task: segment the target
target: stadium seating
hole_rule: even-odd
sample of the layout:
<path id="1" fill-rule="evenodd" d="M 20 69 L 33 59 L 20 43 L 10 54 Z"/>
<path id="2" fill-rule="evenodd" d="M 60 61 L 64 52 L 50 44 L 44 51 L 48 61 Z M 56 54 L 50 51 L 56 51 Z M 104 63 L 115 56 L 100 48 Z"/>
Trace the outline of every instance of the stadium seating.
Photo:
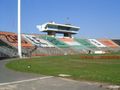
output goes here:
<path id="1" fill-rule="evenodd" d="M 6 43 L 0 39 L 0 52 L 2 52 L 2 56 L 5 55 L 7 57 L 17 57 L 18 56 L 17 53 L 17 49 L 11 46 L 10 46 Z"/>
<path id="2" fill-rule="evenodd" d="M 32 54 L 32 56 L 51 56 L 55 55 L 55 56 L 59 55 L 63 55 L 65 53 L 57 48 L 53 47 L 39 47 L 38 49 L 37 47 L 37 51 L 36 49 Z"/>
<path id="3" fill-rule="evenodd" d="M 73 54 L 77 53 L 74 49 L 70 47 L 71 46 L 67 44 L 59 39 L 54 37 L 46 36 L 45 35 L 41 37 L 55 45 L 58 49 L 62 51 L 64 55 L 69 54 Z"/>
<path id="4" fill-rule="evenodd" d="M 75 39 L 72 38 L 67 38 L 69 37 L 65 38 L 60 38 L 58 39 L 69 45 L 70 46 L 79 46 L 81 44 L 73 40 Z"/>
<path id="5" fill-rule="evenodd" d="M 89 48 L 96 48 L 96 46 L 91 44 L 87 39 L 83 39 L 75 38 L 75 40 L 79 42 L 81 44 Z"/>
<path id="6" fill-rule="evenodd" d="M 3 59 L 10 57 L 9 56 L 0 51 L 0 60 Z"/>
<path id="7" fill-rule="evenodd" d="M 32 55 L 35 56 L 42 56 L 55 55 L 63 55 L 64 53 L 61 49 L 55 46 L 50 42 L 48 40 L 42 39 L 44 38 L 40 36 L 42 35 L 32 34 L 34 35 L 27 35 L 23 34 L 23 37 L 33 44 L 33 45 L 37 46 L 37 49 L 32 52 Z"/>
<path id="8" fill-rule="evenodd" d="M 17 49 L 18 46 L 18 39 L 17 39 L 17 34 L 14 33 L 11 33 L 11 32 L 0 32 L 0 38 L 1 40 L 10 46 L 12 46 L 13 48 Z M 28 50 L 27 49 L 31 49 L 31 47 L 33 47 L 33 45 L 30 42 L 27 41 L 22 37 L 22 41 L 21 42 L 22 43 L 22 53 L 23 55 L 26 55 Z M 4 49 L 5 47 L 3 48 L 1 47 L 1 49 L 3 49 L 7 51 L 7 49 Z M 9 52 L 8 54 L 10 54 L 9 56 L 12 56 Z M 10 48 L 9 48 L 10 49 Z M 10 51 L 10 50 L 9 51 Z"/>
<path id="9" fill-rule="evenodd" d="M 99 39 L 100 42 L 108 47 L 115 48 L 117 48 L 119 46 L 111 40 L 107 39 Z"/>
<path id="10" fill-rule="evenodd" d="M 113 42 L 120 46 L 120 39 L 112 39 Z"/>
<path id="11" fill-rule="evenodd" d="M 23 34 L 22 36 L 32 43 L 34 45 L 35 45 L 39 47 L 53 47 L 55 46 L 45 40 L 37 37 L 34 35 L 27 35 Z"/>
<path id="12" fill-rule="evenodd" d="M 69 45 L 71 48 L 72 49 L 78 53 L 86 53 L 87 47 L 84 46 L 78 42 L 73 39 L 75 38 L 70 38 L 66 37 L 68 38 L 60 38 L 58 39 Z"/>
<path id="13" fill-rule="evenodd" d="M 25 56 L 42 56 L 59 55 L 70 55 L 84 53 L 88 53 L 90 52 L 95 53 L 95 51 L 101 51 L 105 52 L 109 51 L 113 51 L 117 52 L 120 51 L 120 40 L 118 39 L 108 40 L 110 39 L 88 39 L 72 38 L 64 37 L 60 38 L 52 37 L 47 35 L 31 34 L 22 34 L 22 55 Z M 0 60 L 3 57 L 16 57 L 18 56 L 17 52 L 18 54 L 17 46 L 18 46 L 17 42 L 18 44 L 17 34 L 9 32 L 0 32 Z"/>
<path id="14" fill-rule="evenodd" d="M 92 44 L 100 48 L 103 47 L 107 47 L 95 39 L 88 39 Z"/>
<path id="15" fill-rule="evenodd" d="M 53 44 L 58 47 L 63 48 L 70 47 L 68 45 L 54 37 L 46 36 L 41 37 L 48 41 L 52 43 Z"/>
<path id="16" fill-rule="evenodd" d="M 0 32 L 0 39 L 1 39 L 6 42 L 15 47 L 17 47 L 18 46 L 17 41 L 18 41 L 17 36 L 15 33 L 5 32 Z M 32 44 L 28 42 L 23 38 L 22 39 L 21 43 L 22 41 L 22 47 L 31 47 L 32 45 Z"/>

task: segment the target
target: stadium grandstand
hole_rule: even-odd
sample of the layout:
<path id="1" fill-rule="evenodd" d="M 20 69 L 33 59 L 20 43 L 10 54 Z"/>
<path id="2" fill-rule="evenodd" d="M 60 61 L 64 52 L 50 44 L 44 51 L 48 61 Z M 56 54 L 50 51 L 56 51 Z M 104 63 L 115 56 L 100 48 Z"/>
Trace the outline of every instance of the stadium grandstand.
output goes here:
<path id="1" fill-rule="evenodd" d="M 100 54 L 114 52 L 119 52 L 120 50 L 120 40 L 118 39 L 88 39 L 76 38 L 72 36 L 75 34 L 77 34 L 80 29 L 80 27 L 75 26 L 68 24 L 60 24 L 53 22 L 49 22 L 51 23 L 46 23 L 41 25 L 37 25 L 37 29 L 38 27 L 39 31 L 46 32 L 48 33 L 46 35 L 36 34 L 23 34 L 21 35 L 22 39 L 21 44 L 22 42 L 22 54 L 24 57 L 39 56 L 63 55 L 83 54 L 89 53 L 93 53 Z M 18 43 L 17 35 L 16 33 L 8 32 L 2 32 L 1 30 L 0 35 L 0 59 L 5 58 L 18 57 L 18 47 L 17 49 Z M 57 34 L 63 34 L 63 36 L 59 37 L 57 37 Z"/>

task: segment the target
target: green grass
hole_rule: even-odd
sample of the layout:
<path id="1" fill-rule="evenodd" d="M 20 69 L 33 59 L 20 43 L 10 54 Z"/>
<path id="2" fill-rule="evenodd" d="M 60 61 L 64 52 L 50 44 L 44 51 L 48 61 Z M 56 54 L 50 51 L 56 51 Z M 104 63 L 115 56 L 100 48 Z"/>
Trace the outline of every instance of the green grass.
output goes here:
<path id="1" fill-rule="evenodd" d="M 114 84 L 120 85 L 120 60 L 104 59 L 106 60 L 101 59 L 97 60 L 84 59 L 82 60 L 79 55 L 75 55 L 77 56 L 52 56 L 36 58 L 27 59 L 19 60 L 15 60 L 11 61 L 5 65 L 7 66 L 7 67 L 17 71 L 25 72 L 36 73 L 46 75 L 58 76 L 60 74 L 67 74 L 72 75 L 69 78 L 77 80 L 82 80 L 93 81 L 109 83 Z M 29 65 L 32 68 L 28 68 Z"/>

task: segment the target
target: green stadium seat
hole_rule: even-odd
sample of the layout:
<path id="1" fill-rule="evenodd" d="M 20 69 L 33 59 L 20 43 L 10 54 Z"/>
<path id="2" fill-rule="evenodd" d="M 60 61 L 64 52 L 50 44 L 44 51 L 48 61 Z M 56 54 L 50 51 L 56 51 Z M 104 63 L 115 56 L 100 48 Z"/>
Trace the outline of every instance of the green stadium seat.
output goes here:
<path id="1" fill-rule="evenodd" d="M 47 36 L 43 36 L 42 38 L 50 42 L 58 47 L 63 48 L 70 47 L 68 45 L 63 42 L 59 40 L 54 37 Z"/>
<path id="2" fill-rule="evenodd" d="M 74 39 L 79 42 L 81 44 L 89 48 L 97 48 L 97 47 L 93 45 L 88 41 L 86 39 L 82 39 L 76 38 Z"/>

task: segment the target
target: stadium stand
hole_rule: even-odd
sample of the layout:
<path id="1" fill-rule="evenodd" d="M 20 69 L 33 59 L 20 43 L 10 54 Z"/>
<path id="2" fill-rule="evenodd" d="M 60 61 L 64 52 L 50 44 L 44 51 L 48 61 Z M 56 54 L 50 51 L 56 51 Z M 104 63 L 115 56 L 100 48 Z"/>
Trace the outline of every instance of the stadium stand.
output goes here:
<path id="1" fill-rule="evenodd" d="M 97 47 L 92 44 L 86 39 L 75 38 L 75 40 L 82 44 L 83 45 L 89 48 L 95 48 Z"/>
<path id="2" fill-rule="evenodd" d="M 81 28 L 70 24 L 61 24 L 53 22 L 48 22 L 41 25 L 37 25 L 36 27 L 37 27 L 39 31 L 45 32 L 49 35 L 31 34 L 24 34 L 20 35 L 22 36 L 21 45 L 22 43 L 22 55 L 26 57 L 27 55 L 28 57 L 35 56 L 40 56 L 57 55 L 68 55 L 86 53 L 103 53 L 101 54 L 111 51 L 120 51 L 120 40 L 116 39 L 111 40 L 107 39 L 85 39 L 75 38 L 71 35 L 73 35 L 77 34 L 80 29 Z M 10 32 L 2 32 L 1 30 L 0 35 L 0 58 L 5 57 L 16 57 L 18 56 L 17 51 L 18 53 L 18 39 L 17 34 Z M 58 38 L 57 34 L 63 34 L 63 36 Z"/>
<path id="3" fill-rule="evenodd" d="M 120 39 L 112 39 L 113 42 L 120 46 Z"/>
<path id="4" fill-rule="evenodd" d="M 96 39 L 87 39 L 89 40 L 91 44 L 95 45 L 97 48 L 98 49 L 94 52 L 98 51 L 96 52 L 106 52 L 110 49 L 109 48 L 100 42 Z"/>
<path id="5" fill-rule="evenodd" d="M 73 39 L 75 38 L 64 37 L 63 38 L 59 38 L 59 40 L 60 40 L 67 44 L 78 53 L 86 53 L 87 51 L 87 47 L 84 46 L 78 42 Z"/>
<path id="6" fill-rule="evenodd" d="M 10 57 L 0 51 L 0 60 L 3 59 Z"/>
<path id="7" fill-rule="evenodd" d="M 64 38 L 60 38 L 58 39 L 69 45 L 70 46 L 74 46 L 75 45 L 79 46 L 81 44 L 75 41 L 74 40 L 73 38 L 65 37 Z"/>
<path id="8" fill-rule="evenodd" d="M 27 35 L 23 34 L 24 39 L 25 38 L 35 46 L 37 46 L 37 49 L 33 52 L 32 53 L 33 56 L 42 56 L 55 55 L 63 55 L 63 51 L 62 51 L 58 48 L 53 45 L 53 44 L 46 40 L 42 39 L 40 35 L 35 35 L 37 34 L 33 35 L 35 34 L 29 35 Z"/>
<path id="9" fill-rule="evenodd" d="M 0 38 L 3 42 L 7 43 L 9 46 L 13 46 L 12 47 L 17 49 L 18 44 L 16 43 L 18 42 L 17 38 L 17 34 L 9 32 L 0 32 Z M 22 42 L 21 40 L 22 46 L 22 54 L 27 55 L 28 51 L 32 51 L 31 50 L 31 46 L 32 48 L 33 46 L 30 42 L 26 41 L 22 36 Z M 28 49 L 29 49 L 30 50 L 28 50 Z"/>
<path id="10" fill-rule="evenodd" d="M 90 40 L 86 39 L 75 38 L 76 42 L 77 41 L 85 47 L 87 48 L 83 50 L 86 51 L 88 53 L 95 53 L 95 51 L 99 51 L 100 49 L 89 41 Z"/>
<path id="11" fill-rule="evenodd" d="M 39 47 L 38 49 L 37 47 L 37 51 L 36 49 L 32 54 L 32 56 L 54 56 L 55 54 L 55 56 L 59 55 L 63 55 L 64 54 L 63 51 L 60 50 L 54 47 Z"/>
<path id="12" fill-rule="evenodd" d="M 1 53 L 0 57 L 15 57 L 19 56 L 17 54 L 17 49 L 11 46 L 10 46 L 6 43 L 0 39 L 0 53 L 1 51 L 0 55 Z M 1 55 L 2 55 L 3 56 L 1 56 Z"/>
<path id="13" fill-rule="evenodd" d="M 95 39 L 88 39 L 92 44 L 100 48 L 103 47 L 107 47 Z"/>
<path id="14" fill-rule="evenodd" d="M 118 39 L 108 40 L 110 39 L 82 39 L 78 38 L 64 37 L 59 37 L 59 38 L 46 35 L 32 34 L 22 34 L 22 55 L 25 56 L 30 56 L 28 57 L 35 56 L 42 56 L 59 55 L 68 55 L 84 53 L 92 53 L 99 52 L 99 53 L 103 51 L 103 53 L 109 51 L 116 51 L 114 52 L 120 51 L 120 40 Z M 1 58 L 10 57 L 16 57 L 18 56 L 17 45 L 17 34 L 9 32 L 0 32 L 0 60 Z"/>
<path id="15" fill-rule="evenodd" d="M 120 52 L 120 39 L 113 39 L 111 40 L 119 46 L 116 48 L 115 48 L 117 52 Z"/>
<path id="16" fill-rule="evenodd" d="M 109 39 L 99 39 L 100 42 L 108 47 L 115 48 L 117 48 L 119 46 L 111 40 Z"/>
<path id="17" fill-rule="evenodd" d="M 120 48 L 119 49 L 119 45 L 116 44 L 116 43 L 109 39 L 98 39 L 98 41 L 99 41 L 103 44 L 107 46 L 104 48 L 105 51 L 110 52 L 119 52 Z"/>
<path id="18" fill-rule="evenodd" d="M 55 45 L 56 46 L 62 48 L 68 47 L 68 45 L 54 37 L 48 36 L 47 35 L 45 36 L 41 37 Z"/>
<path id="19" fill-rule="evenodd" d="M 15 47 L 19 46 L 17 44 L 18 39 L 17 41 L 17 35 L 15 33 L 7 32 L 0 32 L 0 39 L 1 39 L 6 42 L 7 42 L 11 45 Z M 32 45 L 32 44 L 28 42 L 27 42 L 23 37 L 21 43 L 22 41 L 22 47 L 31 47 Z"/>
<path id="20" fill-rule="evenodd" d="M 55 46 L 45 40 L 37 37 L 34 35 L 27 35 L 23 34 L 23 37 L 27 39 L 29 41 L 34 45 L 38 46 L 39 47 L 53 47 Z"/>
<path id="21" fill-rule="evenodd" d="M 57 38 L 45 35 L 46 36 L 43 36 L 41 37 L 53 44 L 60 50 L 65 53 L 64 54 L 64 55 L 69 54 L 74 54 L 78 53 L 67 44 Z"/>

